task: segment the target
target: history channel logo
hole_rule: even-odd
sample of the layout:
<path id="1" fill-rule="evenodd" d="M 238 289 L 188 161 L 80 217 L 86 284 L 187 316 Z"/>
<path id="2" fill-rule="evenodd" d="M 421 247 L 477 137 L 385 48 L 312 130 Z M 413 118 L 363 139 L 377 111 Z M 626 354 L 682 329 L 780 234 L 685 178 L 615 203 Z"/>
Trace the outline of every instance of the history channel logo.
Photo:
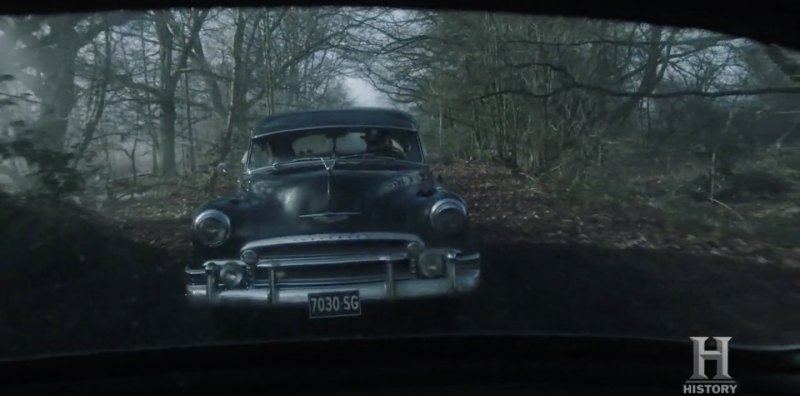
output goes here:
<path id="1" fill-rule="evenodd" d="M 683 394 L 735 394 L 738 386 L 729 373 L 729 369 L 728 362 L 729 358 L 728 349 L 728 344 L 732 337 L 712 337 L 716 346 L 712 349 L 706 349 L 706 343 L 709 337 L 690 337 L 693 344 L 694 359 L 693 360 L 693 373 L 689 379 L 685 381 L 683 388 Z M 706 367 L 705 363 L 713 360 L 716 364 L 716 372 L 710 379 L 706 374 Z"/>

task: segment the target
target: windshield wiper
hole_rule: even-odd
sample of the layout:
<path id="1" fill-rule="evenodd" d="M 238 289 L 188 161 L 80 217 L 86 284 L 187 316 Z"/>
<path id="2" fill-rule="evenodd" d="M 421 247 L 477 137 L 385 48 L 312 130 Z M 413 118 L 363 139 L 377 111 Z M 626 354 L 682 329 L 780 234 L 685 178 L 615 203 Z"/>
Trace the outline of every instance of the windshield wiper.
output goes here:
<path id="1" fill-rule="evenodd" d="M 332 160 L 336 160 L 356 158 L 368 158 L 398 160 L 396 157 L 392 156 L 384 155 L 380 155 L 375 153 L 369 152 L 361 152 L 363 153 L 358 153 L 340 156 L 334 154 L 333 158 L 329 158 Z M 278 162 L 272 164 L 272 168 L 276 169 L 281 166 L 294 163 L 310 161 L 321 161 L 325 166 L 326 158 L 322 157 L 302 157 L 298 158 L 295 158 L 291 160 Z"/>
<path id="2" fill-rule="evenodd" d="M 299 158 L 295 158 L 291 160 L 287 161 L 276 162 L 272 164 L 273 169 L 274 168 L 278 168 L 279 166 L 293 163 L 311 161 L 322 161 L 324 164 L 324 159 L 321 157 L 301 157 Z"/>
<path id="3" fill-rule="evenodd" d="M 386 159 L 397 160 L 397 158 L 392 156 L 382 155 L 377 154 L 369 152 L 365 152 L 361 153 L 351 154 L 343 156 L 338 156 L 337 159 L 345 159 L 362 157 L 377 158 Z"/>

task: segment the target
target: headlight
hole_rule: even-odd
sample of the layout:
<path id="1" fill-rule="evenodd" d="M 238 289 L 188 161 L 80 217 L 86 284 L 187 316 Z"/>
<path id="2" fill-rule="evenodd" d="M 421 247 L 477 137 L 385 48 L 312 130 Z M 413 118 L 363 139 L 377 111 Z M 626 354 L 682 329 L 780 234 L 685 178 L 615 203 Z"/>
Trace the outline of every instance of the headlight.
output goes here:
<path id="1" fill-rule="evenodd" d="M 228 262 L 222 266 L 219 273 L 220 277 L 220 281 L 228 288 L 234 288 L 240 285 L 244 281 L 245 270 L 244 266 L 238 264 L 234 262 Z"/>
<path id="2" fill-rule="evenodd" d="M 430 218 L 431 224 L 434 229 L 446 235 L 452 235 L 456 234 L 465 228 L 467 224 L 467 210 L 465 206 L 461 201 L 451 198 L 447 198 L 436 202 L 431 209 Z"/>
<path id="3" fill-rule="evenodd" d="M 198 239 L 204 244 L 210 247 L 218 246 L 225 242 L 229 236 L 231 227 L 230 220 L 227 215 L 218 210 L 211 210 L 205 211 L 198 215 L 194 222 L 194 230 Z"/>
<path id="4" fill-rule="evenodd" d="M 442 276 L 444 272 L 445 262 L 445 258 L 441 251 L 427 251 L 420 256 L 418 263 L 418 267 L 422 275 L 427 278 L 438 277 Z"/>

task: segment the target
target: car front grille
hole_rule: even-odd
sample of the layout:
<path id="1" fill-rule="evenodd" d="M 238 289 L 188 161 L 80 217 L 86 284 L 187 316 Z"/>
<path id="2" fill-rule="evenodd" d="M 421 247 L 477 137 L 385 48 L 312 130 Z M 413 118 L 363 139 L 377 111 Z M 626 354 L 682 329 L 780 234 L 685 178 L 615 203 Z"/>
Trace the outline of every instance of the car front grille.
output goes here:
<path id="1" fill-rule="evenodd" d="M 366 233 L 364 234 L 326 234 L 272 239 L 254 242 L 244 248 L 255 250 L 259 260 L 254 272 L 253 285 L 257 287 L 270 285 L 270 272 L 274 270 L 274 281 L 276 286 L 296 286 L 345 284 L 386 281 L 388 277 L 387 265 L 391 265 L 393 280 L 411 279 L 415 275 L 410 261 L 406 255 L 406 247 L 410 241 L 419 239 L 411 235 L 384 233 Z"/>
<path id="2" fill-rule="evenodd" d="M 262 247 L 253 249 L 257 254 L 260 260 L 291 258 L 328 256 L 354 254 L 380 254 L 386 252 L 403 252 L 407 243 L 394 241 L 344 241 L 340 242 L 308 243 Z"/>
<path id="3" fill-rule="evenodd" d="M 302 265 L 287 267 L 280 267 L 274 268 L 276 285 L 281 286 L 298 286 L 376 282 L 386 281 L 387 275 L 386 262 L 375 261 L 371 262 L 324 265 Z M 395 280 L 409 279 L 413 277 L 409 260 L 392 262 L 394 276 Z M 272 268 L 260 267 L 255 272 L 255 279 L 254 284 L 257 286 L 269 284 L 269 272 Z"/>

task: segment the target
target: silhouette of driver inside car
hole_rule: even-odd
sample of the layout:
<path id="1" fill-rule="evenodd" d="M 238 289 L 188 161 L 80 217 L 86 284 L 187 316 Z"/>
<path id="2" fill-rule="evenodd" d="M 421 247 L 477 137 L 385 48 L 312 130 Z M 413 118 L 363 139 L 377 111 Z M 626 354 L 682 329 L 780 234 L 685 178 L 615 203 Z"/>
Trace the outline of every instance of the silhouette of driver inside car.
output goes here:
<path id="1" fill-rule="evenodd" d="M 387 156 L 399 159 L 405 159 L 405 152 L 394 139 L 392 139 L 385 133 L 376 129 L 372 129 L 365 133 L 363 138 L 366 142 L 366 147 L 365 152 L 381 156 Z"/>

